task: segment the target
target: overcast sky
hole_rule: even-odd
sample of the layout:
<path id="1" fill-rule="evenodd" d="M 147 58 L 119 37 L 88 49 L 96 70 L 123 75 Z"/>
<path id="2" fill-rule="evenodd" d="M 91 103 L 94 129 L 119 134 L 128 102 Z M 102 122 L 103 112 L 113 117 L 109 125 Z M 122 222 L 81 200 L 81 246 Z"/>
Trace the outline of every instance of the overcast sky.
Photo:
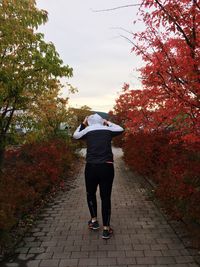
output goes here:
<path id="1" fill-rule="evenodd" d="M 132 24 L 136 17 L 138 7 L 133 7 L 125 8 L 114 11 L 97 13 L 93 11 L 102 9 L 115 7 L 123 5 L 139 3 L 139 0 L 103 0 L 99 1 L 95 0 L 37 0 L 37 6 L 48 11 L 49 20 L 44 26 L 40 27 L 39 31 L 45 33 L 45 40 L 53 42 L 64 63 L 67 64 L 74 69 L 74 77 L 68 80 L 73 86 L 78 88 L 79 92 L 70 97 L 70 106 L 77 107 L 87 105 L 94 110 L 103 111 L 107 111 L 111 110 L 124 82 L 130 83 L 133 88 L 140 88 L 139 73 L 135 71 L 142 65 L 140 58 L 135 56 L 131 51 L 132 45 L 120 35 L 125 35 L 130 38 L 133 38 L 118 28 L 123 28 L 129 31 L 136 31 L 140 30 L 140 26 Z"/>

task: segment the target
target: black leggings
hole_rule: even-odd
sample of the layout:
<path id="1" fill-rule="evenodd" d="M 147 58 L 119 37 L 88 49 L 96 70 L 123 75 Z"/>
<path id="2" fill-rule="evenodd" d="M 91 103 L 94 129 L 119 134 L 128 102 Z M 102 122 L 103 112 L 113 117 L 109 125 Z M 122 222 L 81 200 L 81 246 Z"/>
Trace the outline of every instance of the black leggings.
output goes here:
<path id="1" fill-rule="evenodd" d="M 96 196 L 97 186 L 99 185 L 101 201 L 102 205 L 102 210 L 101 208 L 102 213 L 103 225 L 105 226 L 109 226 L 110 224 L 111 208 L 111 195 L 112 187 L 114 176 L 114 167 L 112 163 L 105 163 L 99 164 L 87 163 L 85 169 L 85 179 L 87 195 L 87 199 L 88 205 L 90 212 L 92 218 L 97 216 L 97 203 Z"/>

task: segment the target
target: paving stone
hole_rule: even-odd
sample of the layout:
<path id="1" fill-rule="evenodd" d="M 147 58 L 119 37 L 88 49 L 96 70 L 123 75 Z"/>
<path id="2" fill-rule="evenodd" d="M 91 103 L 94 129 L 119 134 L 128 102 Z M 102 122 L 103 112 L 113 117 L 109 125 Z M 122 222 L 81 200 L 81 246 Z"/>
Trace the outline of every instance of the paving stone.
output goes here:
<path id="1" fill-rule="evenodd" d="M 177 263 L 192 263 L 193 261 L 193 257 L 191 256 L 176 256 L 175 259 Z"/>
<path id="2" fill-rule="evenodd" d="M 36 241 L 38 242 L 27 242 L 24 247 L 26 248 L 27 246 L 27 248 L 40 247 L 42 242 Z"/>
<path id="3" fill-rule="evenodd" d="M 32 236 L 36 237 L 40 237 L 45 235 L 45 232 L 37 232 L 32 234 L 34 235 Z"/>
<path id="4" fill-rule="evenodd" d="M 106 258 L 108 254 L 108 252 L 106 251 L 90 251 L 89 253 L 89 257 L 94 258 L 103 258 L 101 257 Z"/>
<path id="5" fill-rule="evenodd" d="M 94 244 L 98 245 L 99 244 L 99 240 L 77 240 L 79 241 L 76 240 L 74 241 L 73 241 L 71 245 L 75 246 L 79 246 L 79 247 L 83 245 L 89 245 Z"/>
<path id="6" fill-rule="evenodd" d="M 135 264 L 136 262 L 136 257 L 118 257 L 117 259 L 117 263 L 121 266 L 123 264 L 127 264 L 125 265 L 131 264 Z"/>
<path id="7" fill-rule="evenodd" d="M 51 241 L 52 236 L 41 236 L 37 238 L 39 239 L 38 240 L 42 242 L 43 241 L 47 242 L 45 241 Z"/>
<path id="8" fill-rule="evenodd" d="M 74 251 L 72 252 L 71 253 L 70 258 L 80 259 L 83 258 L 88 258 L 89 256 L 89 251 L 80 251 L 76 252 L 78 251 Z"/>
<path id="9" fill-rule="evenodd" d="M 30 260 L 32 261 L 28 261 L 26 264 L 26 267 L 39 267 L 40 266 L 40 262 L 42 261 L 38 260 Z M 50 267 L 50 266 L 49 265 L 49 267 Z"/>
<path id="10" fill-rule="evenodd" d="M 149 250 L 150 249 L 150 245 L 140 244 L 136 244 L 138 245 L 133 245 L 133 249 L 136 250 Z"/>
<path id="11" fill-rule="evenodd" d="M 117 259 L 115 258 L 98 258 L 98 265 L 116 265 L 117 263 Z"/>
<path id="12" fill-rule="evenodd" d="M 42 242 L 41 246 L 44 247 L 56 247 L 57 243 L 57 241 L 44 241 L 46 242 Z"/>
<path id="13" fill-rule="evenodd" d="M 163 256 L 180 256 L 181 254 L 182 253 L 178 250 L 161 250 Z"/>
<path id="14" fill-rule="evenodd" d="M 94 265 L 92 266 L 97 266 L 97 258 L 91 258 L 85 259 L 87 258 L 80 258 L 79 261 L 78 266 L 89 266 Z"/>
<path id="15" fill-rule="evenodd" d="M 31 242 L 35 241 L 36 238 L 33 236 L 29 237 L 24 237 L 24 241 L 27 242 Z"/>
<path id="16" fill-rule="evenodd" d="M 165 257 L 155 257 L 157 263 L 160 264 L 172 264 L 176 263 L 176 261 L 174 257 L 167 256 Z"/>
<path id="17" fill-rule="evenodd" d="M 159 244 L 161 245 L 153 244 L 155 245 L 150 245 L 151 250 L 169 250 L 169 247 L 165 244 Z"/>
<path id="18" fill-rule="evenodd" d="M 64 251 L 65 247 L 58 246 L 60 247 L 48 247 L 46 248 L 46 252 L 60 253 L 62 253 Z"/>
<path id="19" fill-rule="evenodd" d="M 129 245 L 118 245 L 117 243 L 116 248 L 117 250 L 121 250 L 125 251 L 132 250 L 133 249 L 132 245 L 127 244 Z"/>
<path id="20" fill-rule="evenodd" d="M 39 260 L 40 258 L 41 260 L 52 259 L 53 257 L 53 252 L 47 252 L 45 253 L 39 254 L 34 257 Z"/>
<path id="21" fill-rule="evenodd" d="M 53 259 L 49 259 L 51 260 L 42 260 L 40 264 L 40 267 L 55 267 L 59 266 L 59 260 Z"/>
<path id="22" fill-rule="evenodd" d="M 25 247 L 22 247 L 18 248 L 14 251 L 17 253 L 28 253 L 29 249 L 30 248 Z"/>
<path id="23" fill-rule="evenodd" d="M 66 259 L 71 257 L 71 252 L 60 252 L 62 253 L 58 252 L 54 252 L 53 255 L 53 259 Z"/>
<path id="24" fill-rule="evenodd" d="M 144 251 L 137 250 L 133 250 L 131 251 L 125 251 L 125 256 L 128 257 L 144 257 Z"/>
<path id="25" fill-rule="evenodd" d="M 78 259 L 61 259 L 59 265 L 59 267 L 71 267 L 79 265 L 78 264 Z"/>
<path id="26" fill-rule="evenodd" d="M 37 254 L 45 252 L 45 249 L 41 247 L 32 247 L 31 249 L 30 247 L 29 253 Z"/>
<path id="27" fill-rule="evenodd" d="M 17 256 L 17 260 L 20 261 L 25 261 L 35 259 L 35 254 L 18 254 Z"/>
<path id="28" fill-rule="evenodd" d="M 162 255 L 161 251 L 157 250 L 144 250 L 144 255 L 147 256 L 162 256 Z"/>
<path id="29" fill-rule="evenodd" d="M 81 251 L 96 251 L 98 246 L 96 245 L 86 245 L 84 246 L 85 245 L 81 246 Z"/>
<path id="30" fill-rule="evenodd" d="M 125 257 L 125 251 L 108 251 L 108 257 L 123 257 L 121 258 Z"/>
<path id="31" fill-rule="evenodd" d="M 106 245 L 99 245 L 98 248 L 99 251 L 109 251 L 120 250 L 116 248 L 116 245 L 110 244 Z"/>
<path id="32" fill-rule="evenodd" d="M 155 266 L 156 262 L 156 261 L 154 257 L 136 257 L 136 263 L 139 264 L 154 264 Z"/>
<path id="33" fill-rule="evenodd" d="M 66 246 L 64 247 L 64 251 L 80 251 L 81 250 L 81 246 L 75 245 L 74 246 L 72 245 L 68 246 Z"/>

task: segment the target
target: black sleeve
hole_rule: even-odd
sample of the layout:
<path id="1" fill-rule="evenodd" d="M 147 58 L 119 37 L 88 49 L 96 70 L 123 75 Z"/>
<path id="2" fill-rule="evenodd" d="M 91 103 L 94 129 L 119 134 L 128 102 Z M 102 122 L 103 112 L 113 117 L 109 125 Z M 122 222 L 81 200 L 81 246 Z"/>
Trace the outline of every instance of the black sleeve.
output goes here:
<path id="1" fill-rule="evenodd" d="M 124 131 L 125 130 L 118 132 L 111 132 L 113 138 L 114 137 L 115 137 L 123 133 Z"/>
<path id="2" fill-rule="evenodd" d="M 81 122 L 81 126 L 79 130 L 80 131 L 81 131 L 86 128 L 86 125 L 82 123 Z"/>

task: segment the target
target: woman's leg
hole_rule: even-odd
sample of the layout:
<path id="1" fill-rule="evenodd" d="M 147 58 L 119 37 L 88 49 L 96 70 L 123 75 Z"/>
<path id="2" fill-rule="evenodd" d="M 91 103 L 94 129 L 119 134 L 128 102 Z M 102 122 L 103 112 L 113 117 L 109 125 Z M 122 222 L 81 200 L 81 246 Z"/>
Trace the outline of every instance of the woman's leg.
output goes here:
<path id="1" fill-rule="evenodd" d="M 93 219 L 97 217 L 97 205 L 96 194 L 98 183 L 98 177 L 94 174 L 96 173 L 95 169 L 95 165 L 93 164 L 87 163 L 85 169 L 85 180 L 87 196 L 87 201 L 89 209 L 91 216 Z"/>
<path id="2" fill-rule="evenodd" d="M 114 176 L 114 168 L 113 164 L 109 163 L 104 163 L 106 164 L 102 164 L 101 170 L 99 171 L 100 179 L 99 185 L 100 189 L 100 193 L 102 204 L 102 216 L 103 224 L 104 228 L 108 227 L 108 229 L 110 225 L 111 209 L 111 197 L 112 187 Z"/>

